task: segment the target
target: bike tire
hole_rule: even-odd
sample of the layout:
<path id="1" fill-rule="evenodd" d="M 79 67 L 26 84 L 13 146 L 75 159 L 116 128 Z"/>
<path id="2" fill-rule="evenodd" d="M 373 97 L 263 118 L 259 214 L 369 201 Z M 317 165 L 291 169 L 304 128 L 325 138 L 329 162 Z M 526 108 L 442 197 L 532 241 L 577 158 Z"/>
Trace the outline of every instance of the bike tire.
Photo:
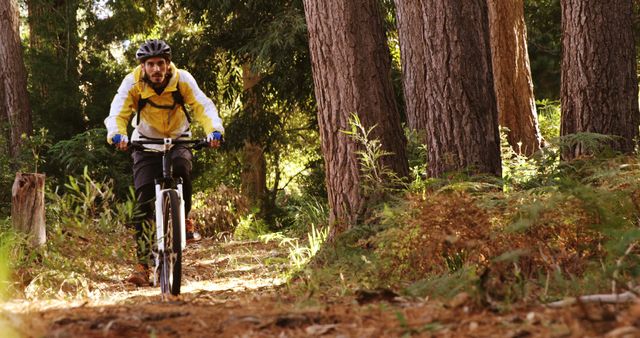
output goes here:
<path id="1" fill-rule="evenodd" d="M 162 209 L 165 228 L 164 241 L 165 250 L 161 253 L 160 262 L 160 287 L 163 294 L 179 295 L 181 286 L 181 260 L 182 256 L 180 218 L 180 201 L 176 190 L 168 190 L 162 194 Z"/>

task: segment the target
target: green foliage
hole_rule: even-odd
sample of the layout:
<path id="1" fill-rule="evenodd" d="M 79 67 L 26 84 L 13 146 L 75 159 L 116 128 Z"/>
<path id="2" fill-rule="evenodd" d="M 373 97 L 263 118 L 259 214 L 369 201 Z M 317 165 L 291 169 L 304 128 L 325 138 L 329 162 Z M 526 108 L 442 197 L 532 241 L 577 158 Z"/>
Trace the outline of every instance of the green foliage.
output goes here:
<path id="1" fill-rule="evenodd" d="M 538 116 L 539 128 L 543 139 L 549 141 L 553 141 L 560 137 L 560 121 L 561 115 L 560 102 L 551 100 L 543 99 L 545 100 L 537 100 L 536 104 Z"/>
<path id="2" fill-rule="evenodd" d="M 371 206 L 376 206 L 383 202 L 393 194 L 398 192 L 400 187 L 404 187 L 405 185 L 402 179 L 392 170 L 386 167 L 382 164 L 381 159 L 392 154 L 382 149 L 382 145 L 379 139 L 371 139 L 371 132 L 377 126 L 373 126 L 367 129 L 363 126 L 359 118 L 356 114 L 352 114 L 349 121 L 351 129 L 347 131 L 341 131 L 350 136 L 362 149 L 355 152 L 358 156 L 360 167 L 361 186 L 363 190 L 363 194 L 367 202 Z"/>
<path id="3" fill-rule="evenodd" d="M 307 264 L 313 259 L 327 239 L 329 232 L 329 228 L 317 228 L 312 223 L 310 231 L 307 234 L 307 238 L 304 244 L 297 238 L 292 238 L 282 235 L 282 233 L 273 233 L 259 236 L 260 239 L 266 243 L 272 240 L 278 240 L 279 246 L 287 248 L 289 252 L 287 264 L 288 268 L 286 274 L 289 276 L 293 276 L 299 273 L 306 268 Z"/>
<path id="4" fill-rule="evenodd" d="M 255 213 L 251 213 L 246 216 L 240 218 L 236 227 L 233 234 L 233 238 L 237 240 L 258 240 L 262 236 L 270 233 L 268 224 L 266 224 L 262 219 L 257 219 Z"/>
<path id="5" fill-rule="evenodd" d="M 423 278 L 414 282 L 405 289 L 408 296 L 423 298 L 427 296 L 448 299 L 452 298 L 462 292 L 472 293 L 475 289 L 478 279 L 476 272 L 473 267 L 464 267 L 454 271 L 441 274 L 437 274 Z"/>
<path id="6" fill-rule="evenodd" d="M 310 176 L 302 173 L 310 168 L 317 169 L 319 146 L 313 101 L 312 79 L 303 6 L 301 1 L 260 1 L 244 2 L 221 0 L 212 1 L 207 4 L 181 0 L 176 2 L 193 29 L 174 35 L 170 42 L 175 46 L 180 60 L 194 69 L 208 68 L 214 71 L 201 74 L 216 74 L 215 80 L 196 77 L 203 82 L 203 86 L 218 95 L 219 105 L 223 106 L 226 135 L 226 150 L 233 153 L 226 157 L 229 163 L 238 164 L 221 166 L 229 168 L 241 168 L 242 150 L 247 141 L 262 148 L 267 162 L 267 182 L 270 192 L 261 203 L 265 207 L 260 214 L 271 220 L 278 214 L 277 197 L 283 185 L 295 191 Z M 244 73 L 251 73 L 259 79 L 250 89 L 244 91 Z M 233 176 L 237 183 L 241 176 L 236 171 Z M 320 173 L 314 169 L 314 179 Z M 301 168 L 297 172 L 290 168 Z M 215 53 L 211 52 L 214 45 Z"/>
<path id="7" fill-rule="evenodd" d="M 527 27 L 527 35 L 528 49 L 534 86 L 535 96 L 540 99 L 558 99 L 560 95 L 561 36 L 561 13 L 560 0 L 525 0 L 524 5 L 525 20 Z"/>
<path id="8" fill-rule="evenodd" d="M 132 173 L 128 153 L 117 151 L 106 143 L 106 129 L 98 128 L 81 133 L 68 140 L 62 140 L 52 146 L 48 153 L 48 157 L 52 159 L 47 172 L 57 178 L 59 182 L 63 182 L 66 176 L 71 175 L 78 176 L 87 171 L 89 176 L 100 180 L 107 179 L 114 179 L 114 188 L 117 195 L 125 199 L 132 181 Z"/>
<path id="9" fill-rule="evenodd" d="M 47 129 L 42 128 L 37 132 L 30 136 L 22 135 L 23 146 L 20 154 L 18 158 L 10 158 L 8 147 L 8 139 L 2 138 L 0 141 L 0 169 L 2 174 L 0 174 L 0 190 L 7 192 L 0 197 L 0 217 L 9 216 L 11 207 L 11 193 L 16 171 L 23 172 L 41 172 L 43 167 L 46 163 L 46 151 L 50 146 L 50 142 Z"/>
<path id="10" fill-rule="evenodd" d="M 11 194 L 7 192 L 12 191 L 12 187 L 15 177 L 15 173 L 12 169 L 11 164 L 11 158 L 8 149 L 8 138 L 0 138 L 0 191 L 4 191 L 6 193 L 0 195 L 0 219 L 9 216 L 11 211 Z"/>
<path id="11" fill-rule="evenodd" d="M 9 261 L 10 263 L 13 254 L 9 251 L 12 249 L 12 243 L 19 242 L 20 240 L 19 236 L 11 229 L 10 219 L 7 219 L 0 222 L 0 301 L 6 300 L 10 294 L 11 284 L 10 285 L 11 274 Z"/>
<path id="12" fill-rule="evenodd" d="M 359 288 L 388 287 L 404 289 L 408 296 L 449 298 L 463 291 L 469 293 L 475 301 L 505 309 L 515 302 L 547 301 L 584 293 L 610 292 L 611 282 L 619 287 L 635 281 L 640 273 L 640 262 L 634 254 L 640 235 L 636 225 L 640 204 L 640 166 L 637 159 L 628 157 L 591 158 L 565 163 L 559 163 L 559 146 L 554 146 L 546 156 L 551 159 L 519 159 L 505 162 L 511 166 L 507 189 L 475 192 L 471 195 L 445 185 L 437 191 L 426 190 L 402 203 L 386 206 L 378 210 L 373 224 L 356 226 L 322 249 L 301 277 L 307 289 L 329 288 L 328 293 L 344 294 Z M 588 143 L 609 142 L 609 138 L 598 135 L 582 135 L 577 139 Z M 542 165 L 545 161 L 555 163 L 545 170 Z M 516 164 L 526 165 L 527 170 L 519 170 Z M 574 137 L 565 143 L 576 142 Z"/>
<path id="13" fill-rule="evenodd" d="M 419 177 L 426 177 L 427 173 L 427 145 L 423 141 L 425 136 L 420 132 L 406 128 L 405 129 L 405 135 L 407 139 L 407 156 L 412 177 L 418 178 Z"/>
<path id="14" fill-rule="evenodd" d="M 54 192 L 47 192 L 47 242 L 43 247 L 28 249 L 27 242 L 19 235 L 6 228 L 1 229 L 0 233 L 3 243 L 10 243 L 9 255 L 16 280 L 14 285 L 18 290 L 23 288 L 26 298 L 73 297 L 91 297 L 99 295 L 99 282 L 106 279 L 122 278 L 124 271 L 118 270 L 125 263 L 133 260 L 132 235 L 125 227 L 135 215 L 133 191 L 126 202 L 117 202 L 114 195 L 112 183 L 93 180 L 86 170 L 80 178 L 69 177 L 65 194 L 59 195 Z"/>
<path id="15" fill-rule="evenodd" d="M 50 139 L 48 135 L 48 129 L 42 128 L 30 136 L 22 135 L 23 144 L 22 153 L 18 162 L 21 172 L 34 172 L 36 173 L 41 171 L 43 166 L 46 162 L 45 152 L 50 146 Z"/>
<path id="16" fill-rule="evenodd" d="M 26 65 L 29 73 L 28 84 L 34 125 L 36 129 L 47 128 L 54 142 L 58 140 L 70 137 L 83 130 L 83 122 L 79 74 L 79 59 L 78 12 L 81 1 L 77 0 L 58 2 L 43 0 L 29 1 L 29 43 L 25 53 Z"/>
<path id="17" fill-rule="evenodd" d="M 15 247 L 15 242 L 20 239 L 10 228 L 10 220 L 2 220 L 0 223 L 0 302 L 4 302 L 10 297 L 13 292 L 13 286 L 11 282 L 11 268 L 10 264 L 12 256 L 11 252 L 12 246 Z M 5 337 L 21 337 L 13 328 L 15 324 L 5 316 L 0 316 L 0 336 Z"/>
<path id="18" fill-rule="evenodd" d="M 286 227 L 288 233 L 295 235 L 297 237 L 302 236 L 314 227 L 319 227 L 327 223 L 328 217 L 328 208 L 327 201 L 318 199 L 311 196 L 306 195 L 299 198 L 289 198 L 284 209 L 287 216 L 279 220 L 282 225 Z"/>
<path id="19" fill-rule="evenodd" d="M 607 157 L 611 157 L 616 155 L 612 148 L 612 144 L 620 137 L 595 133 L 584 132 L 566 135 L 561 138 L 559 144 L 561 151 L 570 151 L 579 146 L 583 151 L 583 153 L 589 154 L 600 158 Z"/>
<path id="20" fill-rule="evenodd" d="M 500 131 L 501 145 L 502 173 L 502 178 L 504 182 L 503 188 L 506 191 L 516 188 L 533 179 L 538 172 L 538 168 L 536 162 L 515 151 L 508 142 L 507 137 L 508 129 L 501 127 Z"/>

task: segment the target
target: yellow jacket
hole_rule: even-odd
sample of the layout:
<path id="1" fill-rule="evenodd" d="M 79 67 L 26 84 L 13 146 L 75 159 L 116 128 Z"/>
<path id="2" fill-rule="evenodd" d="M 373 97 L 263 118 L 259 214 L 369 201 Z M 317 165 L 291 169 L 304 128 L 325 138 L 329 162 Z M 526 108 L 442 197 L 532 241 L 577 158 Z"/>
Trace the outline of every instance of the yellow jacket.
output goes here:
<path id="1" fill-rule="evenodd" d="M 207 135 L 215 130 L 224 133 L 224 129 L 216 108 L 214 104 L 199 88 L 194 78 L 189 72 L 179 69 L 171 62 L 168 70 L 172 75 L 164 91 L 158 95 L 150 85 L 142 79 L 143 74 L 141 66 L 136 67 L 133 72 L 127 75 L 121 84 L 111 104 L 110 114 L 104 121 L 107 131 L 107 142 L 112 143 L 112 137 L 118 134 L 127 135 L 127 125 L 137 110 L 139 98 L 148 100 L 141 111 L 140 116 L 132 121 L 134 129 L 131 139 L 136 140 L 142 135 L 152 138 L 176 138 L 189 130 L 189 122 L 182 106 L 174 103 L 173 92 L 179 88 L 185 104 L 190 106 L 193 119 L 202 125 Z"/>

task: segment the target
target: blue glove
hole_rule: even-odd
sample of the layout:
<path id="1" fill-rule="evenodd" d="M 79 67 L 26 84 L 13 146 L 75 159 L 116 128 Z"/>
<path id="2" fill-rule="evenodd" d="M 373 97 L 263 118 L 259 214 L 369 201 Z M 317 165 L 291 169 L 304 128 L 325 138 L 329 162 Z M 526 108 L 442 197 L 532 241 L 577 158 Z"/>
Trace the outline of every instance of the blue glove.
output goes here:
<path id="1" fill-rule="evenodd" d="M 116 145 L 122 142 L 128 143 L 128 137 L 127 135 L 117 134 L 113 136 L 111 140 L 114 145 Z"/>
<path id="2" fill-rule="evenodd" d="M 215 131 L 211 133 L 207 136 L 207 141 L 210 142 L 215 140 L 217 141 L 221 141 L 222 139 L 222 135 L 220 132 L 216 131 Z"/>

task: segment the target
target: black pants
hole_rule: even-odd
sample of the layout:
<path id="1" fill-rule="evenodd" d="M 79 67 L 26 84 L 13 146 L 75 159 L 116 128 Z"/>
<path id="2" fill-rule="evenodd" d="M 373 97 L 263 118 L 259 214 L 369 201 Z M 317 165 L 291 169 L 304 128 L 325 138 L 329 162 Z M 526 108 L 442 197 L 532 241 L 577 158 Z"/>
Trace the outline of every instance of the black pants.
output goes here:
<path id="1" fill-rule="evenodd" d="M 136 250 L 138 262 L 144 265 L 148 265 L 148 261 L 150 257 L 152 240 L 155 233 L 151 226 L 155 219 L 155 178 L 162 178 L 162 154 L 154 152 L 136 151 L 132 154 L 133 160 L 133 166 L 134 184 L 136 191 L 137 202 L 140 215 L 134 219 L 134 224 L 136 235 L 137 250 Z M 174 178 L 182 178 L 183 184 L 183 195 L 185 202 L 185 216 L 189 215 L 192 199 L 191 164 L 192 156 L 191 151 L 183 147 L 175 146 L 171 152 L 173 175 Z"/>

